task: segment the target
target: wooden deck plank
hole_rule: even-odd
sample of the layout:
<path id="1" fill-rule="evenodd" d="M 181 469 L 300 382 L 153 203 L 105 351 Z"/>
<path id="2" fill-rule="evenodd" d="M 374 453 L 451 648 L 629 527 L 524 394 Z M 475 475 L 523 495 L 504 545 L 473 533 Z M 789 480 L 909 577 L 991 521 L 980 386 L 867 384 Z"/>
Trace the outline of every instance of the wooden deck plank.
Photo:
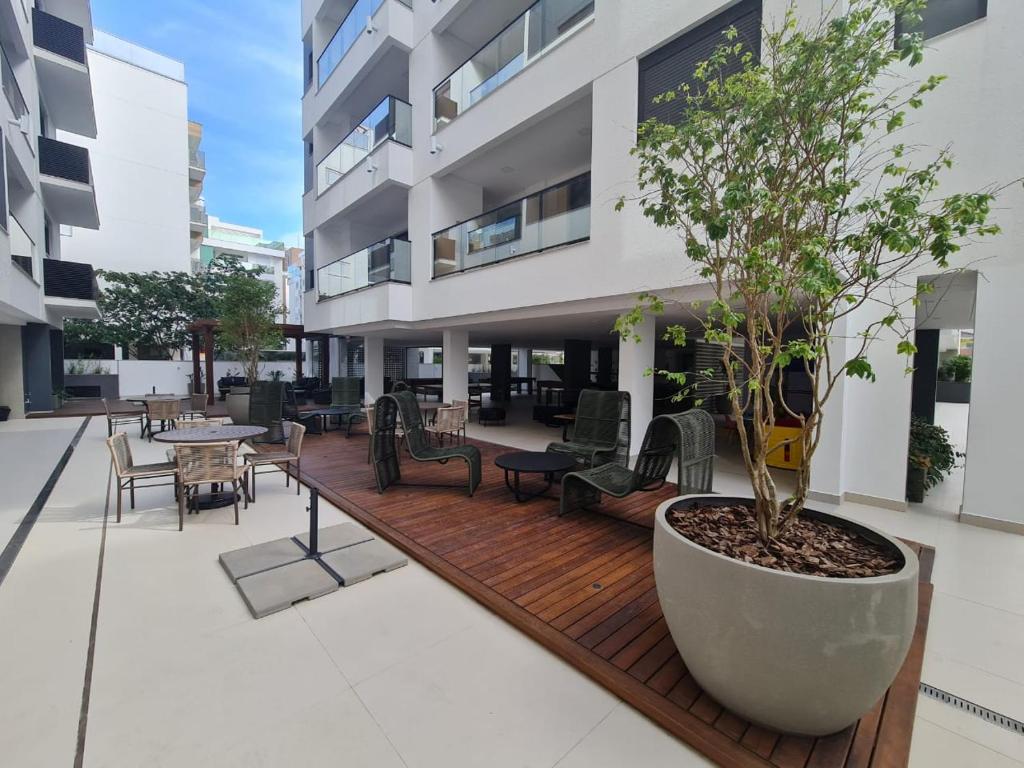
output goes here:
<path id="1" fill-rule="evenodd" d="M 889 768 L 906 764 L 932 590 L 923 583 L 917 633 L 906 663 L 886 697 L 856 725 L 840 734 L 815 740 L 781 735 L 751 724 L 727 711 L 699 688 L 675 648 L 658 604 L 653 575 L 651 544 L 654 508 L 675 493 L 674 486 L 600 505 L 600 515 L 580 512 L 558 518 L 556 501 L 538 499 L 525 504 L 514 503 L 492 459 L 509 448 L 476 442 L 483 455 L 483 483 L 472 499 L 456 486 L 450 489 L 397 487 L 379 495 L 366 456 L 366 438 L 346 440 L 339 433 L 311 437 L 304 445 L 303 480 L 319 489 L 325 498 L 591 677 L 716 763 L 727 766 L 793 768 Z M 464 466 L 440 467 L 402 461 L 403 481 L 461 483 Z M 928 580 L 934 551 L 913 543 L 920 557 L 922 579 Z"/>

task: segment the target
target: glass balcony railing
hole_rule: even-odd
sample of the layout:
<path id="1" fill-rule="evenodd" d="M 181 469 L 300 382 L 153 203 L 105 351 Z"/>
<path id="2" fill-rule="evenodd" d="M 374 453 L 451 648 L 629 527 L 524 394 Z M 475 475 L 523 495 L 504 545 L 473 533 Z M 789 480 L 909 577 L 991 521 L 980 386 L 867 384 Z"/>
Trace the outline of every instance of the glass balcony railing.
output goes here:
<path id="1" fill-rule="evenodd" d="M 453 120 L 468 108 L 485 98 L 499 86 L 516 75 L 560 40 L 594 14 L 594 0 L 540 0 L 500 32 L 434 89 L 434 130 Z"/>
<path id="2" fill-rule="evenodd" d="M 29 111 L 26 102 L 15 77 L 14 71 L 5 51 L 0 46 L 0 84 L 16 120 L 21 120 Z"/>
<path id="3" fill-rule="evenodd" d="M 411 147 L 411 105 L 389 95 L 365 118 L 317 165 L 317 194 L 321 195 L 388 139 Z"/>
<path id="4" fill-rule="evenodd" d="M 189 157 L 189 165 L 194 168 L 206 170 L 206 156 L 204 150 L 194 149 L 196 150 L 190 150 Z"/>
<path id="5" fill-rule="evenodd" d="M 370 28 L 372 19 L 385 0 L 357 0 L 318 59 L 317 66 L 318 87 L 322 87 L 360 36 Z M 404 5 L 411 8 L 411 0 L 398 0 Z"/>
<path id="6" fill-rule="evenodd" d="M 590 234 L 590 176 L 589 172 L 441 231 L 433 234 L 433 277 L 437 277 L 588 239 Z"/>
<path id="7" fill-rule="evenodd" d="M 411 283 L 411 244 L 407 239 L 389 238 L 321 267 L 317 271 L 318 300 L 331 298 L 372 285 L 385 282 Z"/>

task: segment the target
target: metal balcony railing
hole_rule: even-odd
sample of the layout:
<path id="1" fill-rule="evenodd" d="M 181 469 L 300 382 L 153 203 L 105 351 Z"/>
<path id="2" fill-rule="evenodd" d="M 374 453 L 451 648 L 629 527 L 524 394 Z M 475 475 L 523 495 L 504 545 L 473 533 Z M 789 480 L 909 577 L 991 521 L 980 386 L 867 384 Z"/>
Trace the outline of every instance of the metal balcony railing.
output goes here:
<path id="1" fill-rule="evenodd" d="M 393 96 L 387 96 L 317 165 L 317 194 L 321 195 L 388 139 L 411 147 L 411 105 Z"/>
<path id="2" fill-rule="evenodd" d="M 92 265 L 86 263 L 70 262 L 47 258 L 43 260 L 44 292 L 46 296 L 91 301 L 97 301 L 99 294 L 97 281 Z"/>
<path id="3" fill-rule="evenodd" d="M 321 267 L 317 271 L 318 300 L 327 299 L 382 282 L 411 283 L 411 242 L 395 238 L 389 238 Z"/>
<path id="4" fill-rule="evenodd" d="M 440 231 L 433 235 L 433 277 L 437 277 L 589 239 L 590 235 L 590 176 L 589 172 Z"/>
<path id="5" fill-rule="evenodd" d="M 434 88 L 434 130 L 453 120 L 467 109 L 488 96 L 498 87 L 520 72 L 594 14 L 594 0 L 539 0 L 503 29 L 461 65 L 447 78 Z"/>
<path id="6" fill-rule="evenodd" d="M 86 148 L 70 144 L 46 137 L 40 135 L 38 139 L 39 153 L 39 169 L 40 175 L 52 176 L 86 184 L 91 184 L 91 174 L 89 154 Z"/>
<path id="7" fill-rule="evenodd" d="M 86 64 L 86 50 L 83 28 L 75 24 L 34 7 L 32 13 L 33 37 L 34 45 L 55 54 L 72 60 L 81 64 Z"/>

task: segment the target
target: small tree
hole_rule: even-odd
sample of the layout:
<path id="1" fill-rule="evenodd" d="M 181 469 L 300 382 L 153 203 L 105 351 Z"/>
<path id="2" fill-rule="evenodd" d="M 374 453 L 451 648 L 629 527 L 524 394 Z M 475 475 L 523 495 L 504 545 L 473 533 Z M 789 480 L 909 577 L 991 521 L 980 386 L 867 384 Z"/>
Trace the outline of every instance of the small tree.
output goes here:
<path id="1" fill-rule="evenodd" d="M 242 359 L 243 371 L 250 385 L 258 380 L 260 371 L 260 354 L 263 349 L 280 347 L 282 336 L 276 325 L 276 314 L 282 310 L 275 306 L 275 285 L 252 275 L 234 275 L 227 279 L 222 310 L 220 314 L 220 340 L 222 345 L 238 353 Z"/>
<path id="2" fill-rule="evenodd" d="M 998 232 L 987 220 L 996 189 L 944 196 L 936 194 L 941 173 L 953 164 L 947 150 L 921 162 L 911 162 L 914 151 L 897 140 L 907 112 L 942 82 L 940 76 L 910 84 L 894 69 L 901 61 L 915 66 L 922 58 L 921 34 L 894 34 L 897 15 L 912 29 L 924 0 L 850 0 L 847 13 L 802 29 L 791 7 L 779 29 L 763 32 L 762 61 L 757 61 L 732 28 L 710 58 L 696 67 L 695 87 L 684 86 L 658 98 L 685 101 L 683 118 L 675 125 L 649 121 L 640 126 L 635 149 L 642 211 L 658 226 L 679 231 L 688 257 L 713 288 L 715 298 L 695 310 L 705 340 L 720 344 L 732 414 L 739 424 L 748 416 L 752 432 L 739 431 L 740 448 L 752 484 L 759 535 L 763 543 L 776 538 L 803 508 L 808 493 L 810 464 L 821 437 L 824 407 L 841 376 L 875 379 L 867 350 L 884 329 L 893 329 L 902 355 L 915 352 L 903 314 L 917 299 L 916 272 L 946 270 L 949 258 L 968 239 Z M 782 499 L 767 468 L 769 442 L 778 415 L 797 420 L 800 435 L 789 440 L 803 448 L 794 494 Z M 781 372 L 793 363 L 800 366 L 813 384 L 810 412 L 795 411 L 786 401 Z M 883 309 L 846 348 L 832 335 L 837 322 L 868 305 Z M 620 333 L 633 336 L 644 312 L 663 312 L 664 299 L 648 295 L 616 324 Z M 686 328 L 672 325 L 665 336 L 678 344 L 686 343 Z M 914 283 L 909 301 L 892 287 Z M 686 374 L 661 371 L 686 388 Z M 733 346 L 742 338 L 746 352 Z"/>

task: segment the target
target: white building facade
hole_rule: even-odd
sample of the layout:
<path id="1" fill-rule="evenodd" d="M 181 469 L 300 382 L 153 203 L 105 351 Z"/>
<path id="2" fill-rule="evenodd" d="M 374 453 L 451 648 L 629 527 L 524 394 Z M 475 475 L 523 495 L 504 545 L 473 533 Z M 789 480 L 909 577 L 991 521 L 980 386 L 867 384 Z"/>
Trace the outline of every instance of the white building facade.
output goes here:
<path id="1" fill-rule="evenodd" d="M 188 99 L 184 64 L 99 30 L 87 52 L 92 78 L 98 136 L 82 142 L 89 150 L 96 176 L 97 205 L 104 223 L 103 229 L 91 230 L 74 227 L 62 229 L 62 248 L 68 259 L 92 263 L 96 269 L 133 272 L 190 270 Z"/>
<path id="2" fill-rule="evenodd" d="M 96 285 L 91 264 L 63 258 L 61 231 L 67 227 L 96 230 L 100 222 L 88 141 L 98 136 L 87 47 L 94 38 L 89 0 L 53 0 L 46 4 L 9 0 L 0 3 L 0 44 L 2 51 L 0 122 L 3 192 L 0 223 L 0 407 L 9 408 L 12 417 L 21 417 L 28 411 L 49 411 L 63 383 L 63 322 L 65 318 L 97 319 Z"/>
<path id="3" fill-rule="evenodd" d="M 212 259 L 222 255 L 235 257 L 254 268 L 260 268 L 260 278 L 273 284 L 275 288 L 275 305 L 280 308 L 278 322 L 287 322 L 287 274 L 285 264 L 286 254 L 283 242 L 266 242 L 261 229 L 226 222 L 215 216 L 209 216 L 205 236 L 202 240 L 200 258 L 202 267 L 206 267 Z"/>
<path id="4" fill-rule="evenodd" d="M 306 330 L 362 341 L 368 398 L 384 392 L 386 348 L 442 347 L 445 400 L 466 396 L 469 346 L 497 349 L 564 349 L 569 359 L 616 361 L 618 388 L 631 392 L 635 447 L 657 405 L 654 383 L 643 371 L 672 356 L 657 340 L 665 319 L 647 319 L 641 344 L 621 343 L 609 334 L 616 316 L 634 304 L 638 293 L 650 290 L 683 302 L 706 295 L 706 287 L 685 259 L 676 234 L 656 229 L 633 205 L 616 214 L 615 201 L 635 191 L 636 166 L 629 154 L 638 121 L 652 115 L 651 97 L 687 78 L 729 25 L 752 30 L 781 18 L 788 0 L 508 0 L 302 0 L 306 92 L 303 98 Z M 928 40 L 929 54 L 915 78 L 939 71 L 950 77 L 917 116 L 906 139 L 937 147 L 951 146 L 959 161 L 949 183 L 967 191 L 1022 175 L 1021 98 L 1021 53 L 1013 32 L 1024 24 L 1024 5 L 1014 0 L 991 0 L 986 4 L 946 2 Z M 1005 355 L 1023 311 L 1014 296 L 1024 289 L 1024 198 L 1019 188 L 1007 191 L 996 215 L 1004 234 L 964 251 L 962 264 L 978 271 L 976 307 L 958 326 L 976 332 L 963 517 L 973 522 L 1024 531 L 1024 506 L 1006 503 L 1016 442 L 1024 417 L 1009 405 L 1015 363 Z M 819 500 L 851 499 L 903 508 L 913 383 L 892 342 L 872 348 L 878 382 L 845 381 L 829 407 L 828 432 L 815 460 L 812 485 Z M 822 13 L 820 0 L 801 0 L 797 6 L 811 19 Z M 849 320 L 849 337 L 871 320 L 867 315 Z"/>

